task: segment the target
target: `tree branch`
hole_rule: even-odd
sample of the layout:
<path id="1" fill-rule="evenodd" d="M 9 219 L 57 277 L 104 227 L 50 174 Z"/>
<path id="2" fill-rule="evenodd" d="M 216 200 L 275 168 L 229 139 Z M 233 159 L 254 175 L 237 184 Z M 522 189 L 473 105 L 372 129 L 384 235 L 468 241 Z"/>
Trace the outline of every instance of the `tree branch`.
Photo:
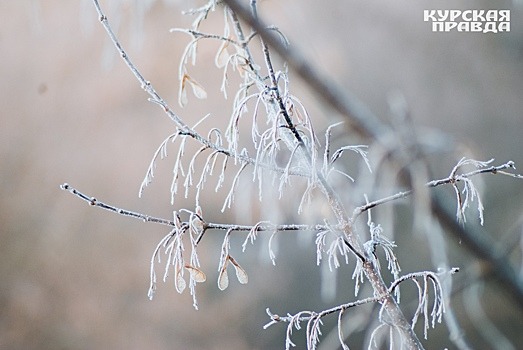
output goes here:
<path id="1" fill-rule="evenodd" d="M 341 114 L 347 116 L 349 125 L 360 134 L 364 136 L 379 140 L 383 137 L 386 129 L 375 115 L 363 104 L 355 97 L 339 88 L 331 79 L 326 79 L 324 74 L 320 74 L 298 50 L 295 46 L 291 48 L 283 42 L 276 32 L 270 30 L 269 27 L 264 20 L 254 15 L 247 6 L 236 0 L 223 0 L 235 13 L 258 33 L 264 40 L 271 47 L 287 62 L 288 66 L 298 74 L 317 95 L 321 99 Z"/>
<path id="2" fill-rule="evenodd" d="M 267 26 L 263 19 L 254 17 L 247 8 L 237 0 L 222 0 L 243 20 L 256 30 L 261 37 L 284 59 L 292 70 L 296 72 L 316 95 L 341 114 L 347 117 L 350 126 L 361 135 L 373 139 L 384 146 L 383 137 L 388 132 L 388 128 L 354 96 L 340 88 L 333 80 L 315 70 L 296 47 L 290 47 L 284 44 L 274 33 L 267 29 Z M 523 310 L 523 281 L 517 278 L 513 268 L 506 260 L 496 256 L 492 249 L 493 245 L 478 236 L 467 227 L 460 225 L 446 210 L 440 198 L 433 194 L 431 198 L 432 211 L 452 235 L 459 238 L 469 250 L 479 257 L 487 260 L 493 269 L 493 272 L 498 279 L 506 283 L 503 288 L 507 290 Z M 510 174 L 514 177 L 522 179 L 522 175 Z M 488 169 L 477 170 L 487 172 L 493 172 Z M 397 194 L 400 199 L 405 194 Z"/>
<path id="3" fill-rule="evenodd" d="M 453 171 L 448 177 L 437 180 L 433 180 L 427 183 L 425 187 L 433 188 L 445 184 L 453 184 L 461 181 L 464 179 L 472 177 L 476 175 L 488 173 L 495 174 L 500 174 L 517 178 L 523 179 L 523 175 L 505 172 L 504 169 L 515 169 L 515 165 L 513 161 L 509 161 L 504 164 L 497 166 L 492 166 L 487 168 L 479 169 L 466 173 L 458 175 Z M 393 195 L 376 200 L 355 208 L 353 214 L 353 221 L 362 213 L 379 205 L 384 204 L 399 199 L 405 198 L 414 193 L 414 189 L 400 192 Z"/>

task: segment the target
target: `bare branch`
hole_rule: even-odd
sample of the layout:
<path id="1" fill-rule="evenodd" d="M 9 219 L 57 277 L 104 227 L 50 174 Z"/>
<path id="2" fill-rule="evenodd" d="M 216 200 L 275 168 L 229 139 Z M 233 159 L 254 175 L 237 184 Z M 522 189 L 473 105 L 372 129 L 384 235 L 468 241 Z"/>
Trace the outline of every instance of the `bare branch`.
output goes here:
<path id="1" fill-rule="evenodd" d="M 316 92 L 318 92 L 318 96 L 340 113 L 349 117 L 349 125 L 360 134 L 364 136 L 369 136 L 376 140 L 381 139 L 385 133 L 384 128 L 378 118 L 371 113 L 358 99 L 345 92 L 341 93 L 342 89 L 338 88 L 331 79 L 326 79 L 324 74 L 319 72 L 307 62 L 309 62 L 294 46 L 292 49 L 275 33 L 267 28 L 269 27 L 264 21 L 253 14 L 247 7 L 237 0 L 223 0 L 235 13 L 258 33 L 270 47 L 274 49 L 280 56 L 284 58 L 289 66 Z"/>
<path id="2" fill-rule="evenodd" d="M 230 253 L 231 240 L 240 232 L 244 252 L 249 241 L 252 245 L 260 232 L 269 232 L 268 249 L 270 258 L 275 265 L 275 238 L 281 231 L 307 231 L 316 235 L 316 260 L 319 265 L 325 253 L 330 271 L 349 263 L 351 255 L 356 258 L 353 275 L 356 297 L 363 282 L 371 283 L 372 296 L 343 304 L 319 312 L 303 311 L 283 317 L 266 310 L 271 320 L 264 328 L 286 321 L 286 349 L 296 346 L 291 337 L 294 330 L 299 330 L 305 321 L 307 349 L 315 349 L 319 343 L 324 317 L 337 313 L 338 323 L 337 335 L 343 350 L 348 349 L 341 328 L 342 316 L 347 309 L 370 303 L 378 304 L 377 326 L 370 336 L 371 343 L 380 337 L 387 337 L 391 347 L 404 346 L 409 349 L 424 349 L 414 329 L 418 319 L 423 315 L 425 340 L 429 328 L 440 322 L 445 309 L 443 287 L 437 274 L 430 271 L 415 272 L 400 277 L 400 267 L 394 251 L 395 243 L 384 236 L 382 227 L 371 219 L 372 208 L 410 195 L 421 188 L 426 179 L 407 185 L 413 188 L 370 202 L 354 209 L 351 216 L 346 207 L 345 192 L 335 188 L 330 173 L 338 173 L 355 182 L 347 170 L 338 170 L 339 161 L 346 150 L 357 153 L 372 173 L 366 145 L 343 145 L 331 150 L 331 131 L 338 123 L 329 126 L 325 132 L 325 145 L 318 140 L 311 118 L 302 102 L 290 92 L 288 66 L 300 75 L 319 97 L 347 117 L 346 123 L 359 135 L 369 138 L 385 151 L 392 161 L 406 164 L 415 158 L 398 156 L 389 145 L 395 130 L 386 126 L 355 98 L 344 92 L 312 67 L 275 26 L 268 26 L 257 15 L 257 0 L 250 0 L 250 7 L 244 6 L 237 0 L 209 1 L 205 6 L 187 12 L 195 16 L 191 29 L 171 29 L 171 32 L 184 32 L 192 37 L 181 56 L 178 74 L 179 82 L 179 104 L 183 107 L 188 103 L 187 90 L 191 90 L 196 98 L 207 98 L 206 89 L 189 73 L 196 60 L 199 45 L 203 39 L 218 40 L 221 44 L 214 58 L 215 65 L 223 71 L 221 90 L 227 98 L 228 75 L 234 70 L 242 80 L 232 103 L 232 112 L 225 131 L 214 126 L 206 135 L 195 130 L 208 115 L 191 127 L 168 105 L 132 62 L 116 36 L 97 0 L 93 0 L 101 23 L 118 52 L 149 97 L 149 101 L 158 105 L 174 123 L 176 132 L 168 136 L 158 147 L 148 168 L 139 193 L 152 181 L 157 159 L 166 157 L 168 141 L 177 143 L 171 187 L 171 204 L 183 185 L 185 198 L 195 185 L 195 210 L 178 209 L 173 212 L 173 219 L 165 219 L 119 208 L 83 194 L 67 184 L 60 187 L 91 205 L 125 216 L 171 227 L 170 231 L 159 241 L 151 256 L 149 297 L 153 298 L 157 281 L 155 268 L 165 256 L 163 282 L 172 271 L 175 289 L 181 294 L 189 285 L 194 307 L 198 308 L 195 285 L 206 280 L 206 275 L 200 268 L 197 247 L 208 230 L 225 231 L 218 266 L 217 286 L 224 291 L 229 285 L 228 267 L 232 265 L 239 284 L 248 283 L 248 273 Z M 273 224 L 262 219 L 254 225 L 212 223 L 205 220 L 200 205 L 200 194 L 209 177 L 215 172 L 218 178 L 215 191 L 224 185 L 229 172 L 233 174 L 221 211 L 231 207 L 247 167 L 252 168 L 252 182 L 257 182 L 260 202 L 266 186 L 266 171 L 272 172 L 274 188 L 283 199 L 283 191 L 292 186 L 291 176 L 302 177 L 298 215 L 319 194 L 328 211 L 322 224 Z M 465 211 L 475 199 L 481 224 L 483 224 L 483 205 L 471 177 L 487 173 L 505 175 L 521 179 L 522 175 L 512 173 L 514 161 L 491 167 L 492 160 L 484 162 L 462 157 L 446 178 L 425 183 L 425 189 L 449 184 L 456 192 L 458 220 L 465 222 Z M 404 315 L 399 304 L 400 285 L 405 281 L 413 281 L 418 289 L 418 303 L 411 322 Z M 208 34 L 199 29 L 202 22 L 223 2 L 224 34 Z M 479 250 L 494 267 L 506 268 L 505 264 L 482 243 L 476 243 L 467 231 L 465 242 Z M 438 200 L 427 195 L 425 203 L 431 201 L 433 214 L 450 227 L 453 232 L 460 232 L 448 220 Z M 387 267 L 394 279 L 390 287 L 383 281 L 379 256 L 376 252 L 382 247 Z M 356 220 L 362 212 L 367 212 L 370 237 L 365 243 Z M 509 269 L 496 273 L 512 282 L 516 297 L 523 292 Z M 264 66 L 259 66 L 255 60 L 254 39 L 258 37 Z M 273 51 L 278 52 L 286 62 L 280 69 L 272 60 Z M 417 156 L 424 157 L 416 141 L 406 146 Z M 250 137 L 246 141 L 242 132 L 246 118 L 251 124 Z M 197 143 L 197 150 L 190 155 L 188 141 Z M 247 35 L 241 21 L 245 22 L 253 30 Z M 463 173 L 463 167 L 476 166 L 476 170 Z M 432 310 L 428 306 L 432 296 Z M 406 114 L 404 109 L 397 113 Z"/>
<path id="3" fill-rule="evenodd" d="M 456 173 L 459 167 L 458 166 L 454 167 L 450 175 L 445 178 L 431 181 L 426 184 L 427 187 L 436 187 L 445 184 L 451 184 L 455 185 L 455 183 L 467 180 L 469 178 L 481 174 L 489 173 L 494 174 L 500 174 L 523 179 L 523 176 L 519 174 L 514 174 L 502 171 L 506 169 L 515 169 L 515 165 L 513 161 L 509 161 L 498 166 L 491 166 L 487 168 L 480 169 L 466 173 L 458 175 Z M 391 196 L 379 199 L 368 203 L 354 209 L 352 220 L 356 219 L 360 214 L 379 205 L 384 204 L 399 199 L 405 198 L 411 195 L 415 190 L 406 190 L 408 191 L 399 192 Z"/>

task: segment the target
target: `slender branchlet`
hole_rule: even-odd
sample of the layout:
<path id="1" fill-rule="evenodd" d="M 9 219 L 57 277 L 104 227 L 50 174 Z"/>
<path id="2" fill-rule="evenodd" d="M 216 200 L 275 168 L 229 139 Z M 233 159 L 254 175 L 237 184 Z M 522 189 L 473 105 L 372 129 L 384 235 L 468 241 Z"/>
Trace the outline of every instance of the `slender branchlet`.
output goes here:
<path id="1" fill-rule="evenodd" d="M 196 285 L 208 280 L 198 257 L 199 244 L 210 233 L 223 235 L 218 264 L 217 286 L 221 290 L 228 289 L 231 265 L 240 284 L 248 283 L 248 269 L 240 265 L 241 258 L 231 254 L 231 240 L 240 239 L 244 254 L 260 234 L 270 235 L 268 242 L 269 257 L 275 263 L 274 241 L 281 233 L 293 231 L 315 236 L 317 265 L 328 264 L 329 272 L 352 264 L 355 300 L 320 311 L 301 311 L 293 315 L 280 316 L 266 309 L 270 320 L 263 328 L 287 322 L 285 349 L 296 347 L 291 336 L 304 325 L 307 349 L 316 349 L 321 339 L 324 317 L 337 315 L 336 333 L 342 349 L 349 349 L 347 336 L 342 329 L 343 319 L 352 317 L 348 311 L 366 304 L 376 304 L 379 308 L 376 326 L 369 331 L 371 344 L 377 344 L 382 332 L 387 332 L 391 349 L 399 340 L 406 349 L 422 349 L 423 345 L 414 330 L 419 319 L 423 318 L 423 337 L 427 340 L 428 330 L 443 320 L 447 295 L 442 280 L 459 270 L 446 268 L 443 272 L 421 271 L 402 275 L 394 241 L 386 236 L 390 234 L 371 215 L 371 209 L 444 185 L 452 187 L 456 195 L 458 221 L 464 224 L 468 207 L 476 200 L 480 224 L 484 223 L 483 206 L 479 191 L 471 179 L 482 174 L 500 174 L 522 179 L 521 175 L 510 172 L 516 168 L 512 161 L 495 166 L 493 160 L 481 161 L 465 158 L 460 159 L 446 178 L 423 182 L 417 187 L 410 183 L 401 191 L 372 201 L 350 188 L 358 185 L 360 178 L 342 165 L 348 154 L 357 154 L 359 167 L 368 174 L 376 174 L 376 166 L 369 155 L 372 146 L 386 149 L 381 154 L 394 155 L 396 150 L 387 149 L 392 132 L 384 127 L 371 113 L 351 96 L 341 93 L 316 72 L 289 42 L 277 27 L 265 24 L 259 17 L 255 0 L 248 7 L 236 0 L 211 0 L 201 7 L 184 12 L 194 17 L 191 28 L 171 28 L 173 36 L 185 34 L 191 38 L 181 56 L 178 73 L 179 84 L 178 103 L 182 108 L 189 104 L 188 92 L 203 100 L 209 93 L 192 75 L 200 43 L 217 40 L 220 44 L 213 63 L 222 73 L 220 91 L 227 100 L 231 74 L 236 74 L 240 82 L 232 100 L 232 111 L 225 128 L 217 124 L 205 132 L 199 131 L 210 118 L 208 113 L 191 126 L 162 98 L 129 57 L 97 0 L 92 0 L 102 24 L 116 49 L 152 103 L 158 104 L 173 123 L 175 131 L 166 137 L 154 154 L 139 190 L 140 197 L 154 178 L 156 162 L 167 157 L 169 147 L 175 148 L 170 196 L 172 206 L 177 196 L 194 199 L 194 208 L 175 208 L 171 220 L 119 208 L 87 195 L 66 183 L 60 187 L 91 205 L 128 217 L 169 227 L 168 231 L 155 247 L 150 262 L 150 284 L 148 296 L 152 299 L 157 288 L 157 265 L 163 264 L 163 282 L 172 276 L 177 292 L 182 293 L 188 288 L 197 310 Z M 213 189 L 225 193 L 221 212 L 235 208 L 237 189 L 249 178 L 262 206 L 266 190 L 273 189 L 278 199 L 293 198 L 295 212 L 302 215 L 319 200 L 326 209 L 310 223 L 275 223 L 263 215 L 250 225 L 208 222 L 201 196 Z M 347 118 L 345 122 L 335 122 L 324 129 L 324 138 L 320 138 L 304 103 L 291 92 L 290 66 L 317 94 Z M 408 320 L 400 307 L 400 286 L 407 281 L 414 282 L 418 298 L 413 318 Z M 333 135 L 341 125 L 348 125 L 360 135 L 370 139 L 371 144 L 339 144 Z M 222 10 L 224 31 L 218 34 L 203 32 L 200 26 L 209 16 Z M 369 283 L 373 295 L 357 298 L 363 283 Z M 363 233 L 358 221 L 361 213 L 367 213 L 367 234 Z M 279 67 L 272 56 L 274 50 L 286 63 Z M 420 146 L 409 145 L 420 158 Z M 191 151 L 190 143 L 197 144 L 196 151 Z M 218 176 L 214 187 L 207 184 Z M 383 273 L 393 282 L 387 285 Z M 339 178 L 343 179 L 343 186 L 337 186 Z M 465 171 L 470 165 L 477 169 Z M 385 261 L 387 269 L 380 267 Z"/>

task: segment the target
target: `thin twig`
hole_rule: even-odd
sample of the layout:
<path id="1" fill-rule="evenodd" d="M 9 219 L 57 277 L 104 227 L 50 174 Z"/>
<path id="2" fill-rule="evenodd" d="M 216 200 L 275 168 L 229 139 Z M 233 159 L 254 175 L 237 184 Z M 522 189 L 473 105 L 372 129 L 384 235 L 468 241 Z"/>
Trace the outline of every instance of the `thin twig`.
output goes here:
<path id="1" fill-rule="evenodd" d="M 462 181 L 464 179 L 472 177 L 476 175 L 488 173 L 495 174 L 500 174 L 522 179 L 523 179 L 523 175 L 505 172 L 504 169 L 515 169 L 514 161 L 508 161 L 507 163 L 497 166 L 492 166 L 487 168 L 479 169 L 460 175 L 452 174 L 448 177 L 437 180 L 433 180 L 427 183 L 426 186 L 431 188 L 446 184 L 451 184 Z M 353 221 L 362 213 L 379 205 L 399 199 L 405 198 L 413 194 L 414 190 L 409 190 L 396 193 L 396 194 L 373 201 L 354 209 L 353 216 Z"/>
<path id="2" fill-rule="evenodd" d="M 99 19 L 117 50 L 127 66 L 139 82 L 141 86 L 150 96 L 150 101 L 161 106 L 167 115 L 176 125 L 180 130 L 181 134 L 191 137 L 203 145 L 213 149 L 229 157 L 232 157 L 248 164 L 256 164 L 260 167 L 283 174 L 285 170 L 270 164 L 256 162 L 256 160 L 243 154 L 238 154 L 230 150 L 219 146 L 203 136 L 187 125 L 180 116 L 178 116 L 161 96 L 156 91 L 150 81 L 146 80 L 145 78 L 134 64 L 116 36 L 111 26 L 107 17 L 101 8 L 97 0 L 92 0 L 99 15 Z M 306 176 L 308 174 L 292 171 L 288 174 L 302 176 Z"/>
<path id="3" fill-rule="evenodd" d="M 374 114 L 355 97 L 341 88 L 333 80 L 318 72 L 295 46 L 290 47 L 284 43 L 273 33 L 268 29 L 263 19 L 253 16 L 245 5 L 241 4 L 239 0 L 222 0 L 247 23 L 287 62 L 288 66 L 302 78 L 318 98 L 322 99 L 325 103 L 347 117 L 351 127 L 362 136 L 369 137 L 379 143 L 386 145 L 383 141 L 388 129 Z M 448 214 L 443 203 L 433 195 L 431 205 L 433 214 L 444 223 L 451 234 L 460 239 L 467 237 L 463 242 L 469 250 L 482 257 L 488 257 L 487 260 L 493 267 L 494 274 L 508 285 L 506 290 L 510 292 L 518 303 L 523 306 L 523 285 L 515 276 L 511 265 L 498 259 L 493 251 L 491 251 L 491 246 L 475 241 L 477 235 L 468 228 L 456 223 L 452 215 Z M 517 178 L 523 178 L 523 175 L 506 173 L 507 175 Z M 481 171 L 489 171 L 485 169 Z"/>
<path id="4" fill-rule="evenodd" d="M 268 223 L 267 224 L 247 225 L 226 224 L 220 223 L 205 222 L 203 225 L 203 230 L 208 230 L 212 229 L 217 230 L 245 232 L 251 231 L 255 228 L 258 231 L 319 231 L 326 230 L 328 227 L 333 228 L 337 228 L 336 225 L 329 226 L 322 224 L 309 225 L 305 224 L 280 224 L 276 225 Z M 117 207 L 99 200 L 94 197 L 87 195 L 66 183 L 64 183 L 59 187 L 63 190 L 67 191 L 72 194 L 88 203 L 89 205 L 101 208 L 115 213 L 121 215 L 133 218 L 138 219 L 144 222 L 149 222 L 174 227 L 176 226 L 175 221 L 152 216 Z M 183 225 L 188 225 L 188 222 L 184 222 Z"/>
<path id="5" fill-rule="evenodd" d="M 81 199 L 89 203 L 89 205 L 97 207 L 125 216 L 130 217 L 141 220 L 144 222 L 151 222 L 168 226 L 175 227 L 175 222 L 171 220 L 155 217 L 132 211 L 118 208 L 100 201 L 93 197 L 88 196 L 72 187 L 67 183 L 65 183 L 60 186 L 60 188 L 67 191 Z"/>
<path id="6" fill-rule="evenodd" d="M 125 63 L 139 81 L 142 87 L 150 96 L 150 101 L 160 105 L 178 128 L 179 135 L 191 137 L 202 145 L 191 160 L 186 176 L 180 164 L 184 147 L 179 148 L 176 170 L 186 177 L 184 185 L 186 190 L 191 186 L 196 157 L 207 149 L 211 150 L 213 162 L 217 161 L 214 154 L 220 153 L 225 155 L 220 182 L 229 156 L 240 166 L 224 205 L 230 206 L 240 174 L 247 165 L 259 166 L 281 174 L 283 179 L 290 175 L 306 176 L 309 182 L 306 194 L 316 187 L 320 188 L 337 220 L 337 224 L 309 225 L 273 225 L 265 222 L 252 225 L 205 223 L 197 208 L 194 213 L 186 209 L 179 210 L 190 216 L 189 221 L 182 221 L 176 212 L 174 221 L 158 218 L 108 205 L 84 194 L 64 183 L 61 188 L 94 206 L 146 222 L 154 222 L 176 228 L 160 242 L 167 244 L 166 253 L 170 258 L 176 240 L 180 244 L 176 251 L 180 255 L 175 271 L 178 279 L 180 273 L 180 292 L 184 288 L 181 239 L 183 233 L 189 231 L 198 236 L 194 241 L 191 235 L 192 246 L 194 250 L 205 232 L 210 229 L 227 231 L 224 246 L 228 250 L 229 236 L 233 231 L 248 231 L 247 240 L 254 241 L 257 231 L 273 231 L 270 241 L 277 231 L 335 231 L 357 258 L 362 277 L 364 272 L 374 290 L 374 297 L 345 304 L 317 313 L 306 311 L 285 318 L 270 314 L 272 322 L 286 321 L 298 328 L 299 322 L 307 321 L 307 345 L 314 349 L 319 337 L 322 317 L 337 312 L 341 314 L 345 309 L 371 302 L 379 302 L 390 316 L 391 322 L 399 331 L 408 348 L 422 349 L 422 345 L 413 330 L 414 322 L 407 321 L 392 294 L 398 285 L 409 278 L 415 281 L 420 291 L 420 302 L 414 318 L 420 313 L 426 313 L 426 280 L 431 280 L 435 288 L 441 288 L 436 275 L 429 272 L 414 273 L 398 278 L 387 288 L 381 276 L 378 261 L 361 245 L 352 225 L 359 214 L 374 207 L 412 194 L 413 190 L 398 193 L 356 208 L 350 219 L 338 195 L 326 178 L 328 172 L 316 168 L 315 139 L 314 132 L 308 118 L 297 117 L 297 123 L 292 119 L 295 115 L 294 101 L 300 106 L 300 101 L 288 95 L 286 74 L 274 70 L 269 51 L 269 45 L 281 54 L 291 67 L 295 69 L 317 93 L 342 114 L 349 116 L 351 126 L 361 135 L 372 138 L 382 144 L 387 128 L 353 97 L 344 93 L 312 68 L 296 50 L 290 50 L 271 32 L 274 28 L 266 26 L 259 19 L 256 12 L 256 1 L 252 0 L 250 10 L 235 0 L 223 0 L 231 7 L 230 15 L 237 32 L 238 42 L 228 38 L 228 23 L 224 37 L 197 31 L 198 27 L 185 31 L 195 38 L 194 42 L 201 38 L 217 39 L 243 48 L 248 56 L 244 65 L 250 67 L 248 73 L 254 79 L 239 90 L 244 94 L 239 94 L 238 120 L 250 96 L 244 98 L 255 81 L 261 93 L 268 93 L 271 110 L 277 111 L 271 131 L 261 137 L 259 151 L 263 155 L 252 158 L 247 155 L 247 151 L 237 152 L 236 143 L 228 149 L 206 138 L 187 125 L 166 103 L 133 64 L 117 39 L 97 1 L 93 0 L 101 22 Z M 454 168 L 448 178 L 427 182 L 426 187 L 435 187 L 450 183 L 459 193 L 456 183 L 460 181 L 465 182 L 464 200 L 459 197 L 459 206 L 462 212 L 467 207 L 469 195 L 473 201 L 476 192 L 468 178 L 483 173 L 502 174 L 519 178 L 523 176 L 502 171 L 515 166 L 512 161 L 500 166 L 485 168 L 457 176 L 457 171 L 461 164 L 470 164 L 465 161 Z M 288 130 L 287 136 L 291 142 L 286 144 L 293 153 L 285 168 L 277 167 L 274 162 L 261 163 L 259 159 L 265 159 L 265 154 L 273 155 L 281 140 L 276 130 Z M 259 34 L 262 40 L 262 48 L 268 73 L 268 79 L 261 76 L 247 45 L 253 37 Z M 291 169 L 292 157 L 297 150 L 301 151 L 310 172 L 301 173 Z M 246 40 L 238 18 L 245 20 L 254 30 Z M 237 269 L 243 270 L 227 252 L 221 263 L 224 271 L 229 260 Z M 213 2 L 202 8 L 205 16 L 199 15 L 199 24 L 217 2 Z M 324 158 L 326 170 L 329 155 L 328 137 Z M 422 289 L 415 278 L 423 276 L 425 285 Z M 303 129 L 310 131 L 311 141 L 303 136 Z M 304 129 L 299 120 L 307 120 Z M 340 155 L 345 148 L 341 148 L 335 155 Z M 287 345 L 294 345 L 288 336 Z M 193 274 L 197 272 L 194 267 L 189 266 Z M 482 219 L 482 206 L 479 202 L 480 215 Z M 282 116 L 286 125 L 280 125 Z M 436 200 L 435 212 L 439 204 Z M 282 79 L 285 85 L 280 87 Z M 175 175 L 173 183 L 178 181 Z M 167 275 L 169 261 L 166 267 Z"/>
<path id="7" fill-rule="evenodd" d="M 329 105 L 343 115 L 349 117 L 349 125 L 360 134 L 380 141 L 385 134 L 385 128 L 376 116 L 360 101 L 354 96 L 343 90 L 333 83 L 332 79 L 326 79 L 324 73 L 320 73 L 311 65 L 304 55 L 300 53 L 296 47 L 291 48 L 267 25 L 263 19 L 254 15 L 247 6 L 236 0 L 224 0 L 225 3 L 243 20 L 250 26 L 287 62 L 288 66 L 296 72 L 317 94 L 322 99 Z"/>

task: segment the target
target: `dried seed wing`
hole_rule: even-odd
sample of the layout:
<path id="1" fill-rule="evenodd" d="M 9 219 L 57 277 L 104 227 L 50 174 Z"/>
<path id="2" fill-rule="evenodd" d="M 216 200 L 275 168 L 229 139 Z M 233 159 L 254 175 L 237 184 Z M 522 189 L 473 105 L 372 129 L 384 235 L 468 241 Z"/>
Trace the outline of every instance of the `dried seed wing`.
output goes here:
<path id="1" fill-rule="evenodd" d="M 176 274 L 175 279 L 175 287 L 178 293 L 182 293 L 186 287 L 186 283 L 182 275 L 182 273 L 180 269 Z"/>
<path id="2" fill-rule="evenodd" d="M 227 271 L 227 262 L 226 262 L 220 271 L 218 279 L 218 285 L 219 289 L 223 291 L 224 290 L 228 287 L 229 281 Z"/>
<path id="3" fill-rule="evenodd" d="M 218 68 L 222 68 L 225 67 L 229 59 L 230 55 L 227 49 L 228 45 L 229 47 L 229 42 L 224 40 L 217 53 L 215 59 L 215 64 Z"/>
<path id="4" fill-rule="evenodd" d="M 201 85 L 197 84 L 191 84 L 193 91 L 194 95 L 198 98 L 200 99 L 204 99 L 207 98 L 207 94 L 205 90 Z"/>
<path id="5" fill-rule="evenodd" d="M 178 98 L 178 102 L 181 107 L 183 107 L 187 105 L 188 101 L 186 89 L 186 84 L 187 75 L 184 74 L 182 78 L 181 78 L 179 91 Z"/>
<path id="6" fill-rule="evenodd" d="M 186 75 L 187 81 L 191 86 L 193 91 L 193 94 L 199 99 L 203 99 L 207 98 L 207 94 L 204 88 L 195 80 L 188 75 Z"/>
<path id="7" fill-rule="evenodd" d="M 235 269 L 237 278 L 240 283 L 243 284 L 247 284 L 248 282 L 248 276 L 246 272 L 239 264 L 234 258 L 230 257 L 230 260 L 233 265 Z"/>
<path id="8" fill-rule="evenodd" d="M 189 271 L 190 275 L 191 278 L 196 282 L 201 283 L 206 281 L 206 277 L 205 273 L 201 270 L 195 267 L 188 265 L 186 265 L 185 268 Z"/>

